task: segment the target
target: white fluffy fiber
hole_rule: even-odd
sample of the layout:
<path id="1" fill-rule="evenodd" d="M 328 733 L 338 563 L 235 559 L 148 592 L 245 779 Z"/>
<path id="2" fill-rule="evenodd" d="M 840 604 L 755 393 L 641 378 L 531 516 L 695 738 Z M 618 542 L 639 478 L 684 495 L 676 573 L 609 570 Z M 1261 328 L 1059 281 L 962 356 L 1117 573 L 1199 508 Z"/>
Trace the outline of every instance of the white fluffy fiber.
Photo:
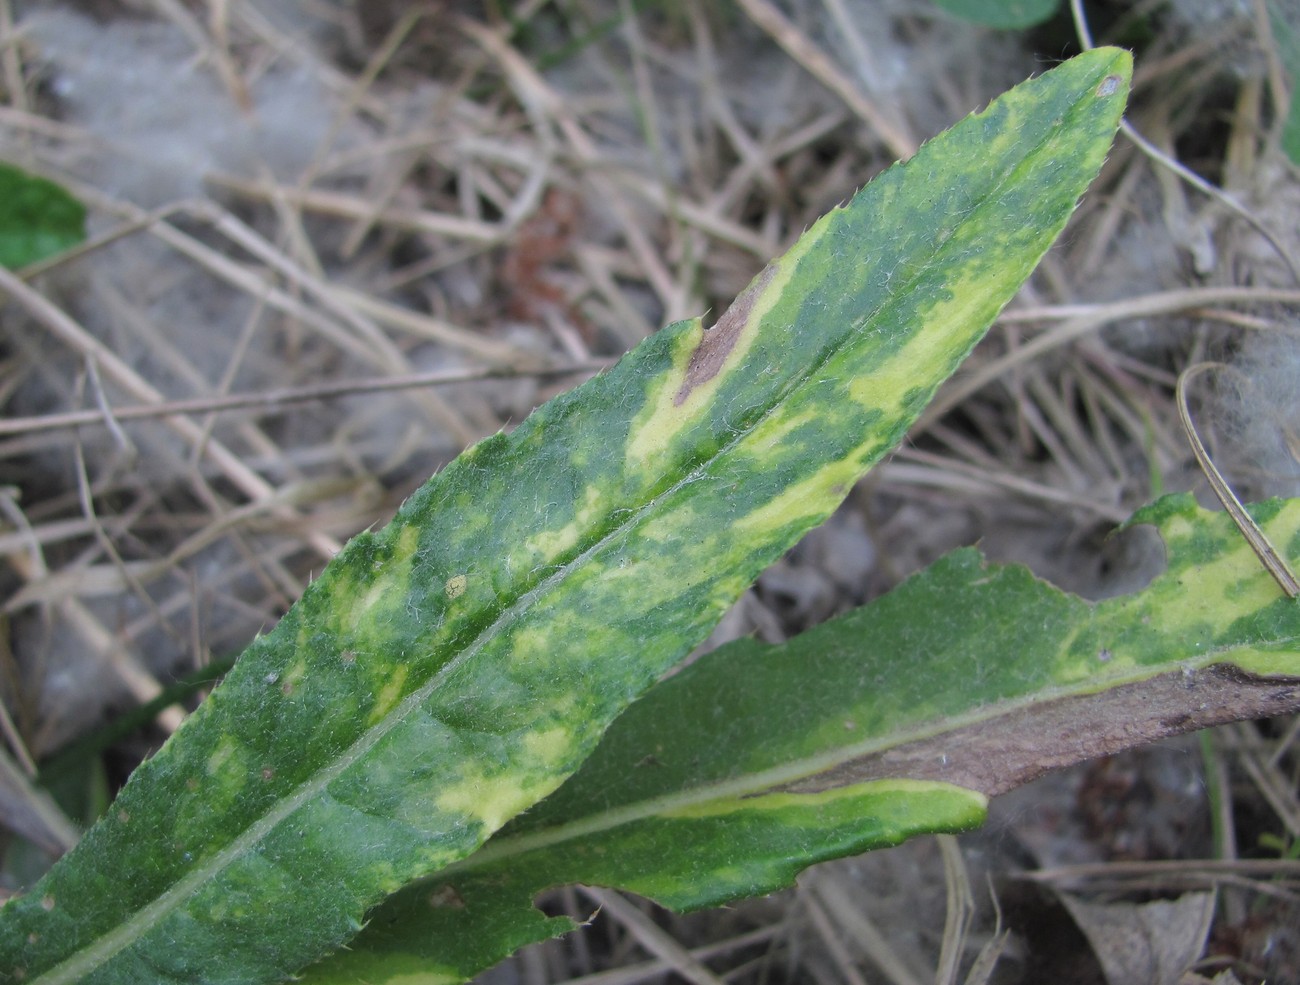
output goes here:
<path id="1" fill-rule="evenodd" d="M 329 131 L 331 103 L 318 79 L 307 69 L 286 59 L 267 68 L 251 85 L 251 110 L 242 109 L 215 72 L 176 25 L 156 20 L 120 18 L 101 23 L 64 8 L 44 6 L 20 21 L 20 32 L 35 49 L 64 122 L 83 129 L 93 140 L 81 167 L 82 176 L 104 190 L 149 208 L 199 194 L 205 175 L 216 169 L 248 175 L 268 171 L 283 180 L 291 180 L 306 166 Z"/>

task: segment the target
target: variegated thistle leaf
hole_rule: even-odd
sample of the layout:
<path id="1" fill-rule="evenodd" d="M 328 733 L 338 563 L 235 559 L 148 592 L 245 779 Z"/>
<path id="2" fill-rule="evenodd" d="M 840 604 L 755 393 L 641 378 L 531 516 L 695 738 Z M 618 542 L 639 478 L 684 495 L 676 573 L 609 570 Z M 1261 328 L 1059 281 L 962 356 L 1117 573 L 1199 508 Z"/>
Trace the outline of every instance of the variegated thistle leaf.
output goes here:
<path id="1" fill-rule="evenodd" d="M 1038 580 L 1025 567 L 989 565 L 974 548 L 954 552 L 876 601 L 776 647 L 746 638 L 717 649 L 656 688 L 619 718 L 578 773 L 533 810 L 514 819 L 476 854 L 388 900 L 347 950 L 308 971 L 306 985 L 463 981 L 527 943 L 573 928 L 568 918 L 546 918 L 531 903 L 549 887 L 577 883 L 629 889 L 682 911 L 785 888 L 799 870 L 815 862 L 897 843 L 909 835 L 980 823 L 986 796 L 1005 792 L 1051 769 L 1194 728 L 1300 710 L 1300 601 L 1285 597 L 1226 513 L 1203 510 L 1184 494 L 1165 498 L 1133 518 L 1159 527 L 1167 549 L 1167 567 L 1148 587 L 1092 604 Z M 1300 500 L 1264 503 L 1251 511 L 1271 541 L 1300 565 Z"/>
<path id="2" fill-rule="evenodd" d="M 222 685 L 158 754 L 136 772 L 106 816 L 36 888 L 0 913 L 0 982 L 265 982 L 281 979 L 355 935 L 370 908 L 400 887 L 465 857 L 510 818 L 548 794 L 580 765 L 615 715 L 691 649 L 760 571 L 832 510 L 859 476 L 893 446 L 1047 249 L 1104 159 L 1125 101 L 1131 62 L 1127 53 L 1101 48 L 1014 89 L 878 178 L 850 203 L 820 220 L 789 252 L 765 269 L 709 332 L 696 320 L 671 325 L 631 352 L 614 370 L 545 405 L 514 431 L 473 446 L 408 500 L 387 528 L 355 538 L 272 631 L 249 648 Z"/>

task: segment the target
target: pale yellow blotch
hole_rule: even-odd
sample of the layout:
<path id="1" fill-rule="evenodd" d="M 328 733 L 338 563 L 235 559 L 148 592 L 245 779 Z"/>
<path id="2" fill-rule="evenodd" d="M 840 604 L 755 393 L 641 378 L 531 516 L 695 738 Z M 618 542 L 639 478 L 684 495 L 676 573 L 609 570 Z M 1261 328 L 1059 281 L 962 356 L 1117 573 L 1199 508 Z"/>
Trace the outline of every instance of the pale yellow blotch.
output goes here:
<path id="1" fill-rule="evenodd" d="M 390 557 L 385 563 L 372 584 L 360 600 L 358 613 L 367 613 L 380 602 L 386 600 L 392 605 L 405 594 L 397 589 L 407 582 L 411 560 L 419 546 L 420 529 L 416 525 L 402 529 Z"/>
<path id="2" fill-rule="evenodd" d="M 553 765 L 561 761 L 570 753 L 573 742 L 573 733 L 571 729 L 563 727 L 556 727 L 530 734 L 524 739 L 524 751 L 538 764 Z"/>
<path id="3" fill-rule="evenodd" d="M 421 530 L 420 526 L 409 526 L 402 529 L 392 555 L 391 561 L 401 562 L 408 560 L 414 555 L 418 548 Z"/>
<path id="4" fill-rule="evenodd" d="M 539 657 L 547 657 L 554 652 L 555 640 L 553 625 L 545 624 L 539 625 L 524 626 L 515 631 L 512 637 L 512 648 L 511 655 L 513 660 L 526 662 L 531 659 Z"/>
<path id="5" fill-rule="evenodd" d="M 187 778 L 186 789 L 199 795 L 193 805 L 196 812 L 203 813 L 203 805 L 226 805 L 247 786 L 250 778 L 246 752 L 240 744 L 231 737 L 222 737 L 206 760 L 206 776 Z M 179 840 L 184 841 L 186 837 L 178 834 Z M 179 831 L 188 825 L 178 826 Z"/>
<path id="6" fill-rule="evenodd" d="M 674 406 L 674 400 L 684 381 L 691 354 L 704 338 L 703 319 L 695 318 L 676 340 L 672 356 L 672 364 L 654 383 L 650 398 L 631 425 L 625 456 L 628 470 L 638 470 L 653 462 L 656 451 L 666 446 L 672 433 L 681 427 L 681 422 L 687 414 L 700 411 L 698 402 L 688 401 L 681 407 Z"/>
<path id="7" fill-rule="evenodd" d="M 1175 598 L 1192 598 L 1213 599 L 1220 608 L 1178 604 L 1152 605 L 1146 609 L 1150 627 L 1163 633 L 1176 634 L 1201 628 L 1208 623 L 1226 623 L 1240 615 L 1263 608 L 1279 597 L 1277 583 L 1260 567 L 1255 555 L 1244 545 L 1240 550 L 1230 552 L 1217 558 L 1178 569 L 1176 584 L 1171 584 L 1168 589 Z M 1231 598 L 1224 598 L 1224 586 L 1232 585 L 1236 589 Z"/>
<path id="8" fill-rule="evenodd" d="M 572 730 L 561 725 L 524 735 L 522 742 L 526 772 L 530 779 L 530 785 L 522 785 L 515 775 L 467 775 L 458 783 L 440 791 L 435 802 L 439 810 L 478 818 L 489 831 L 493 831 L 559 785 L 563 777 L 537 776 L 556 764 L 564 761 L 571 751 L 573 742 Z"/>
<path id="9" fill-rule="evenodd" d="M 830 463 L 798 483 L 789 486 L 771 500 L 741 517 L 730 518 L 729 522 L 739 531 L 756 534 L 770 532 L 799 519 L 808 518 L 821 518 L 831 504 L 843 498 L 843 491 L 858 478 L 860 470 L 855 461 L 841 460 Z"/>
<path id="10" fill-rule="evenodd" d="M 525 542 L 525 546 L 528 550 L 539 554 L 544 558 L 555 558 L 573 549 L 579 542 L 582 536 L 598 518 L 598 513 L 601 500 L 601 489 L 593 484 L 584 490 L 584 503 L 576 512 L 573 520 L 561 528 L 551 531 L 542 531 Z"/>
<path id="11" fill-rule="evenodd" d="M 370 873 L 376 884 L 385 892 L 391 894 L 406 885 L 408 880 L 397 875 L 391 863 L 381 865 L 376 864 Z"/>
<path id="12" fill-rule="evenodd" d="M 444 589 L 445 593 L 449 600 L 458 598 L 465 593 L 467 586 L 467 576 L 464 574 L 457 574 L 445 582 Z"/>
<path id="13" fill-rule="evenodd" d="M 1295 660 L 1294 652 L 1258 650 L 1254 648 L 1244 648 L 1231 651 L 1231 661 L 1245 672 L 1262 676 L 1294 676 Z"/>
<path id="14" fill-rule="evenodd" d="M 663 811 L 661 816 L 676 818 L 705 818 L 752 811 L 772 811 L 792 807 L 809 807 L 829 804 L 842 799 L 856 799 L 865 794 L 882 795 L 905 795 L 933 792 L 946 792 L 950 794 L 966 794 L 972 802 L 982 806 L 987 804 L 989 798 L 976 791 L 956 788 L 940 782 L 900 779 L 872 781 L 810 793 L 770 793 L 757 796 L 729 797 L 705 801 Z"/>
<path id="15" fill-rule="evenodd" d="M 921 314 L 923 325 L 909 341 L 879 365 L 849 381 L 846 391 L 849 398 L 864 408 L 882 410 L 887 418 L 897 416 L 904 396 L 917 386 L 932 383 L 939 370 L 949 364 L 954 353 L 953 326 L 969 324 L 987 307 L 989 291 L 987 286 L 972 278 L 949 286 L 951 297 L 937 302 Z M 964 342 L 958 339 L 956 343 L 965 348 Z"/>
<path id="16" fill-rule="evenodd" d="M 1162 537 L 1168 544 L 1187 540 L 1195 535 L 1196 528 L 1194 522 L 1183 516 L 1172 516 L 1163 520 Z"/>
<path id="17" fill-rule="evenodd" d="M 278 679 L 279 688 L 282 694 L 287 696 L 292 694 L 297 688 L 300 682 L 306 677 L 307 667 L 305 660 L 299 659 L 284 672 Z"/>
<path id="18" fill-rule="evenodd" d="M 392 586 L 382 579 L 375 582 L 367 592 L 362 597 L 358 605 L 358 613 L 367 613 L 378 603 L 390 594 Z"/>
<path id="19" fill-rule="evenodd" d="M 384 974 L 382 980 L 388 985 L 456 985 L 464 981 L 464 976 L 453 972 L 422 971 L 406 974 Z M 366 965 L 367 971 L 373 975 L 372 965 Z"/>
<path id="20" fill-rule="evenodd" d="M 220 775 L 232 760 L 236 760 L 239 752 L 239 745 L 232 738 L 223 738 L 215 747 L 207 762 L 207 773 L 212 776 Z"/>
<path id="21" fill-rule="evenodd" d="M 795 414 L 784 411 L 766 418 L 751 434 L 746 440 L 746 452 L 756 458 L 760 458 L 769 453 L 774 452 L 786 437 L 808 423 L 825 422 L 825 418 L 814 409 L 801 414 Z"/>
<path id="22" fill-rule="evenodd" d="M 370 724 L 374 724 L 383 719 L 402 698 L 404 685 L 409 672 L 408 666 L 404 664 L 394 664 L 390 677 L 376 697 L 375 705 L 369 717 Z"/>
<path id="23" fill-rule="evenodd" d="M 469 778 L 441 791 L 435 803 L 440 811 L 478 818 L 488 831 L 496 831 L 506 822 L 530 806 L 556 786 L 558 781 L 539 794 L 536 784 L 527 791 L 511 776 L 494 776 L 490 779 L 480 776 Z"/>

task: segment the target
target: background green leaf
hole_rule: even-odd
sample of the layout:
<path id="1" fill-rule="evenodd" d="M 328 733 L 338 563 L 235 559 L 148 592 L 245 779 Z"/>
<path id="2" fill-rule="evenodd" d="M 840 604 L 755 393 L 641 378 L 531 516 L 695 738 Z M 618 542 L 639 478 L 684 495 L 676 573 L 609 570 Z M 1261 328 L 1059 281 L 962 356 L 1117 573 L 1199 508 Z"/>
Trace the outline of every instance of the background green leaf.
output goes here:
<path id="1" fill-rule="evenodd" d="M 1060 6 L 1059 0 L 934 0 L 937 6 L 966 21 L 988 27 L 1013 30 L 1029 28 L 1041 23 L 1052 17 Z"/>
<path id="2" fill-rule="evenodd" d="M 76 245 L 85 239 L 85 207 L 56 183 L 28 173 L 7 163 L 0 162 L 0 264 L 12 269 L 32 264 Z"/>
<path id="3" fill-rule="evenodd" d="M 761 570 L 832 510 L 859 476 L 893 446 L 1048 248 L 1103 160 L 1123 108 L 1131 62 L 1126 53 L 1106 48 L 1081 56 L 1007 94 L 881 176 L 847 206 L 824 217 L 784 256 L 771 264 L 707 334 L 698 320 L 671 325 L 626 356 L 614 370 L 547 404 L 509 435 L 497 435 L 470 449 L 409 499 L 389 527 L 354 539 L 272 631 L 249 647 L 224 682 L 156 756 L 138 770 L 101 823 L 30 894 L 7 905 L 0 917 L 0 980 L 35 982 L 263 982 L 285 976 L 357 933 L 369 908 L 405 884 L 465 857 L 514 815 L 551 792 L 582 763 L 614 716 L 686 654 Z"/>
<path id="4" fill-rule="evenodd" d="M 1300 16 L 1296 16 L 1293 10 L 1289 19 L 1280 0 L 1271 0 L 1267 5 L 1273 39 L 1285 70 L 1291 79 L 1289 110 L 1281 133 L 1281 145 L 1288 158 L 1295 164 L 1300 165 Z"/>
<path id="5" fill-rule="evenodd" d="M 1300 707 L 1300 601 L 1285 598 L 1225 514 L 1201 510 L 1188 495 L 1166 498 L 1134 518 L 1157 525 L 1169 550 L 1167 570 L 1142 591 L 1092 604 L 1062 592 L 1017 566 L 991 566 L 972 548 L 950 555 L 875 602 L 777 647 L 743 639 L 709 654 L 659 686 L 616 721 L 594 755 L 557 793 L 507 826 L 477 854 L 382 906 L 348 951 L 311 970 L 306 980 L 318 985 L 384 981 L 408 973 L 430 981 L 466 979 L 526 943 L 573 927 L 566 918 L 547 919 L 530 905 L 536 893 L 559 884 L 582 883 L 630 889 L 679 910 L 712 905 L 785 887 L 798 870 L 817 861 L 896 843 L 911 834 L 965 828 L 982 820 L 983 795 L 1004 792 L 1046 770 L 1173 732 Z M 1272 540 L 1300 562 L 1300 500 L 1262 504 L 1253 511 Z M 951 787 L 935 780 L 963 782 L 981 792 Z M 1160 697 L 1173 686 L 1173 705 Z"/>

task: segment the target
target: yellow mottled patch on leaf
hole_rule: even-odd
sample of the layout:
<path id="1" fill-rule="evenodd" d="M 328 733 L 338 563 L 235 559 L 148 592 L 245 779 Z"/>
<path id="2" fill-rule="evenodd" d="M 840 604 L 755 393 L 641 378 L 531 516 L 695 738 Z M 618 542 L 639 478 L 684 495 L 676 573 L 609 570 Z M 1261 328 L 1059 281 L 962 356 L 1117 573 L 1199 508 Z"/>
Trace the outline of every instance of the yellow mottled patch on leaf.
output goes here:
<path id="1" fill-rule="evenodd" d="M 593 485 L 586 488 L 583 495 L 583 504 L 578 508 L 572 521 L 559 529 L 544 531 L 530 538 L 525 545 L 527 549 L 548 559 L 560 556 L 576 547 L 582 534 L 588 530 L 596 519 L 598 510 L 604 499 L 603 490 Z"/>
<path id="2" fill-rule="evenodd" d="M 459 985 L 467 977 L 453 970 L 436 968 L 425 958 L 404 954 L 367 954 L 354 967 L 352 957 L 345 952 L 336 960 L 340 969 L 349 969 L 349 981 L 381 983 L 385 985 Z"/>
<path id="3" fill-rule="evenodd" d="M 386 985 L 456 985 L 464 980 L 464 976 L 453 972 L 443 973 L 434 971 L 426 972 L 420 971 L 408 974 L 389 975 L 383 979 Z"/>
<path id="4" fill-rule="evenodd" d="M 513 775 L 497 775 L 489 778 L 479 774 L 465 777 L 462 781 L 439 792 L 435 805 L 439 812 L 452 813 L 478 819 L 487 831 L 495 831 L 507 821 L 540 799 L 536 784 L 524 789 Z M 558 780 L 551 784 L 551 789 L 559 785 Z"/>
<path id="5" fill-rule="evenodd" d="M 808 424 L 825 423 L 826 415 L 815 410 L 809 410 L 801 414 L 783 413 L 771 416 L 757 428 L 748 444 L 748 452 L 758 458 L 770 455 L 779 461 L 781 444 L 787 436 Z"/>
<path id="6" fill-rule="evenodd" d="M 989 799 L 979 792 L 937 782 L 917 780 L 891 779 L 864 782 L 812 793 L 777 792 L 762 795 L 718 798 L 663 811 L 661 816 L 680 819 L 703 818 L 755 811 L 777 811 L 787 808 L 804 808 L 821 805 L 827 805 L 839 800 L 854 801 L 869 793 L 875 795 L 911 795 L 930 792 L 941 792 L 949 796 L 968 796 L 973 806 L 984 808 Z"/>
<path id="7" fill-rule="evenodd" d="M 531 625 L 518 628 L 513 635 L 512 640 L 511 660 L 526 664 L 531 661 L 548 659 L 555 650 L 559 640 L 563 639 L 563 632 L 552 625 Z"/>
<path id="8" fill-rule="evenodd" d="M 924 365 L 945 365 L 964 353 L 971 341 L 968 336 L 953 337 L 948 326 L 974 321 L 979 322 L 992 317 L 999 306 L 1000 294 L 996 284 L 966 280 L 950 285 L 948 298 L 937 300 L 922 314 L 922 324 L 906 344 L 878 363 L 871 372 L 848 380 L 847 395 L 862 407 L 883 410 L 889 417 L 897 413 L 903 397 L 917 385 L 917 367 Z"/>
<path id="9" fill-rule="evenodd" d="M 274 680 L 267 679 L 267 684 L 277 684 L 281 694 L 287 696 L 292 694 L 307 674 L 307 665 L 304 659 L 298 659 Z"/>
<path id="10" fill-rule="evenodd" d="M 234 802 L 249 785 L 254 767 L 249 761 L 247 749 L 233 736 L 223 738 L 214 746 L 203 764 L 203 773 L 187 778 L 186 789 L 195 796 L 184 798 L 187 813 L 176 820 L 174 835 L 178 844 L 188 844 L 194 836 L 196 826 L 201 827 L 209 810 Z"/>
<path id="11" fill-rule="evenodd" d="M 377 722 L 385 718 L 401 699 L 404 693 L 404 686 L 409 670 L 406 664 L 394 663 L 391 675 L 377 696 L 375 704 L 369 717 L 372 723 Z"/>
<path id="12" fill-rule="evenodd" d="M 524 744 L 526 753 L 538 763 L 557 763 L 564 759 L 570 750 L 573 738 L 574 730 L 566 727 L 556 727 L 530 734 L 525 737 Z"/>
<path id="13" fill-rule="evenodd" d="M 224 773 L 227 766 L 233 762 L 241 763 L 243 758 L 241 749 L 238 743 L 228 737 L 222 739 L 215 747 L 207 760 L 207 773 L 211 776 L 218 776 Z"/>
<path id="14" fill-rule="evenodd" d="M 733 524 L 737 529 L 755 536 L 772 532 L 800 519 L 818 521 L 826 513 L 826 502 L 840 498 L 836 491 L 848 487 L 857 479 L 862 470 L 855 460 L 842 460 L 828 464 L 803 480 L 787 486 L 777 495 L 761 507 L 733 520 Z"/>
<path id="15" fill-rule="evenodd" d="M 417 527 L 413 526 L 402 530 L 399 536 L 391 558 L 396 561 L 405 561 L 410 559 L 419 548 L 421 530 Z"/>
<path id="16" fill-rule="evenodd" d="M 523 735 L 522 762 L 526 767 L 520 774 L 500 773 L 466 772 L 460 782 L 439 791 L 436 803 L 437 809 L 479 818 L 488 830 L 493 830 L 558 786 L 565 775 L 548 775 L 551 768 L 563 762 L 571 752 L 575 731 L 570 727 L 555 726 Z"/>
<path id="17" fill-rule="evenodd" d="M 675 341 L 672 357 L 672 366 L 650 384 L 649 399 L 631 426 L 625 454 L 627 468 L 631 473 L 643 469 L 654 471 L 660 452 L 670 445 L 672 437 L 684 427 L 684 422 L 702 414 L 702 409 L 694 406 L 679 408 L 674 407 L 674 398 L 684 379 L 690 356 L 704 337 L 703 319 L 693 318 Z"/>
<path id="18" fill-rule="evenodd" d="M 418 549 L 420 531 L 414 526 L 403 529 L 399 535 L 390 556 L 367 591 L 360 599 L 353 611 L 359 616 L 372 614 L 372 610 L 381 602 L 392 604 L 393 600 L 402 596 L 408 580 L 411 559 Z"/>
<path id="19" fill-rule="evenodd" d="M 380 580 L 376 582 L 359 601 L 356 607 L 358 614 L 368 613 L 375 605 L 392 596 L 392 587 L 388 582 Z"/>

